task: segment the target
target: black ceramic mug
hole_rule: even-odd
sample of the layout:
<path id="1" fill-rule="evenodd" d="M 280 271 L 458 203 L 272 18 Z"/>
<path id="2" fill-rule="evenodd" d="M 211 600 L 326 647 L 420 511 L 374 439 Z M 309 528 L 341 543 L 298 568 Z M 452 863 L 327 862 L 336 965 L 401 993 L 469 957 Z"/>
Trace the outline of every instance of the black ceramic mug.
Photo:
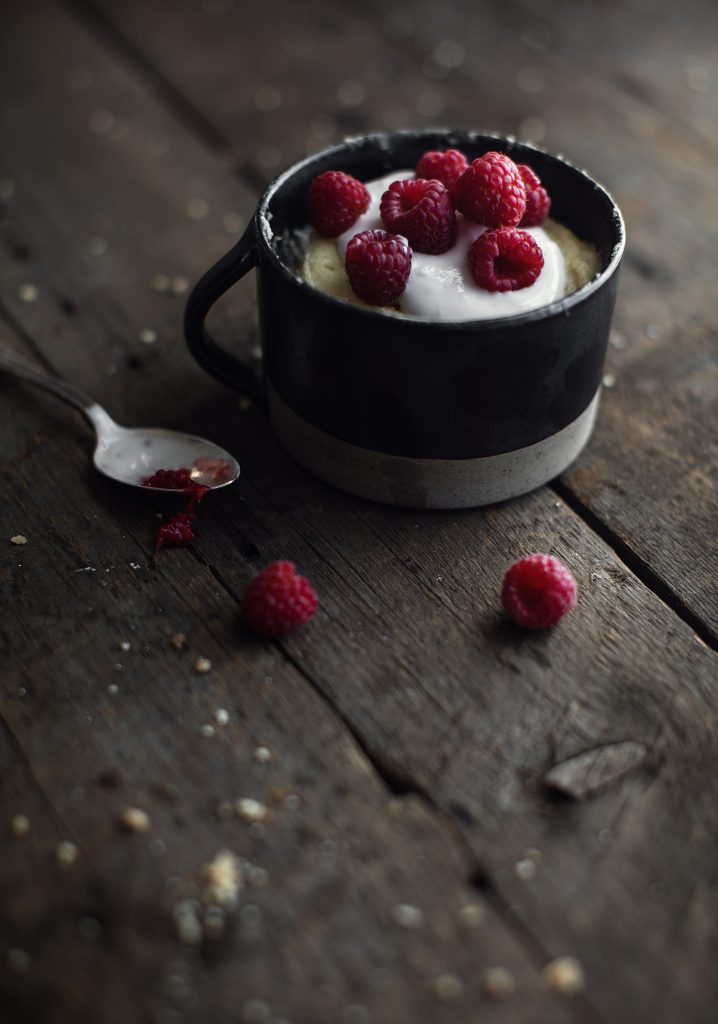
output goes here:
<path id="1" fill-rule="evenodd" d="M 325 150 L 294 165 L 266 188 L 250 226 L 235 247 L 201 278 L 189 297 L 185 317 L 186 342 L 198 362 L 215 377 L 266 403 L 274 430 L 285 448 L 307 469 L 340 488 L 375 500 L 412 507 L 451 508 L 490 504 L 532 490 L 562 472 L 582 450 L 593 428 L 625 237 L 623 218 L 609 194 L 583 171 L 540 149 L 492 134 L 435 130 L 366 135 Z M 530 312 L 495 320 L 445 321 L 389 315 L 347 303 L 317 291 L 299 277 L 307 236 L 307 193 L 313 177 L 327 170 L 342 170 L 365 182 L 399 169 L 413 168 L 425 151 L 458 147 L 470 160 L 489 150 L 499 150 L 535 169 L 552 198 L 551 216 L 599 250 L 602 271 L 576 293 Z M 204 319 L 214 302 L 252 267 L 256 267 L 263 360 L 263 376 L 217 345 L 206 330 Z"/>

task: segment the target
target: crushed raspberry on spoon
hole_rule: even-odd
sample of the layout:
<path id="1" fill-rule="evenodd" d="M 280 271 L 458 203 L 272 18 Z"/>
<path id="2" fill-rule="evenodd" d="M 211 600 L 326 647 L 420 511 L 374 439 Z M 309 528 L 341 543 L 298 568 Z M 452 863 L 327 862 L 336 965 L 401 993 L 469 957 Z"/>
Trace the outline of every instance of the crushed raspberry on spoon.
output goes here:
<path id="1" fill-rule="evenodd" d="M 195 485 L 191 476 L 189 468 L 181 468 L 179 469 L 160 469 L 150 476 L 144 478 L 141 482 L 143 487 L 180 490 L 186 491 Z"/>

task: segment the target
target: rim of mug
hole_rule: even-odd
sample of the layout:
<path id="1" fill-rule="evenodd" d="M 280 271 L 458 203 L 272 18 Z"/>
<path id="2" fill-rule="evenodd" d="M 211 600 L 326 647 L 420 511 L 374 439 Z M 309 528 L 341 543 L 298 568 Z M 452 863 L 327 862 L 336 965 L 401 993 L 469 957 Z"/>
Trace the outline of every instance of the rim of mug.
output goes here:
<path id="1" fill-rule="evenodd" d="M 391 316 L 402 328 L 414 324 L 426 327 L 434 325 L 455 330 L 500 329 L 518 326 L 540 319 L 568 313 L 571 308 L 586 299 L 597 290 L 616 272 L 624 252 L 626 243 L 626 230 L 623 215 L 611 193 L 584 169 L 579 167 L 566 158 L 531 142 L 497 132 L 439 128 L 405 129 L 389 132 L 372 132 L 346 137 L 340 142 L 309 155 L 293 164 L 279 175 L 267 186 L 260 199 L 253 218 L 257 243 L 288 280 L 317 299 L 370 318 Z M 610 205 L 613 222 L 618 238 L 612 249 L 608 263 L 596 276 L 574 292 L 550 303 L 529 311 L 499 318 L 470 320 L 438 319 L 413 315 L 389 314 L 382 310 L 355 305 L 321 291 L 290 270 L 271 245 L 271 218 L 267 217 L 267 208 L 273 197 L 286 182 L 298 172 L 324 157 L 345 152 L 347 148 L 367 141 L 380 140 L 388 156 L 392 150 L 386 150 L 387 141 L 401 137 L 418 138 L 430 135 L 446 135 L 448 144 L 461 145 L 451 137 L 476 138 L 487 138 L 510 145 L 520 145 L 551 159 L 584 177 L 594 189 L 603 194 Z"/>

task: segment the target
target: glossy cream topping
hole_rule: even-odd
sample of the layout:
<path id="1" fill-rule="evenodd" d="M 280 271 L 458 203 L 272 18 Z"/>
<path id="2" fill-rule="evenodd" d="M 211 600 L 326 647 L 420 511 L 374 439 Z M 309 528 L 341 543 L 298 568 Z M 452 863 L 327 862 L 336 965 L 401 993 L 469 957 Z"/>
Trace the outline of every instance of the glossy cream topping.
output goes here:
<path id="1" fill-rule="evenodd" d="M 476 285 L 468 266 L 467 255 L 471 243 L 487 229 L 466 219 L 457 212 L 457 239 L 447 252 L 437 255 L 414 252 L 411 271 L 405 290 L 399 298 L 399 308 L 403 313 L 440 320 L 468 320 L 491 319 L 520 314 L 550 303 L 565 295 L 566 279 L 564 257 L 559 247 L 541 227 L 522 229 L 531 234 L 543 251 L 544 266 L 537 280 L 530 287 L 510 292 L 489 292 Z M 359 232 L 367 230 L 387 230 L 381 219 L 379 210 L 381 197 L 393 181 L 414 178 L 414 171 L 394 171 L 384 177 L 365 183 L 372 199 L 369 208 L 350 229 L 337 239 L 338 249 L 343 262 L 348 242 Z"/>

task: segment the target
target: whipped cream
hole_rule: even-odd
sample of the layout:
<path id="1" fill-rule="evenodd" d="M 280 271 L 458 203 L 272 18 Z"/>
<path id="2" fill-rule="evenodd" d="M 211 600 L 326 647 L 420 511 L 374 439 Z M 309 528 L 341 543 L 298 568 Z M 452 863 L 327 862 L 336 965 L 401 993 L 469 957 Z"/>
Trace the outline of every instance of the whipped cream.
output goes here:
<path id="1" fill-rule="evenodd" d="M 489 292 L 478 286 L 473 279 L 467 261 L 468 250 L 473 241 L 488 229 L 465 219 L 462 214 L 457 213 L 457 237 L 453 247 L 438 256 L 414 251 L 411 271 L 406 287 L 399 299 L 399 309 L 406 314 L 442 320 L 475 320 L 500 318 L 524 313 L 555 301 L 565 295 L 566 279 L 564 257 L 559 247 L 541 227 L 525 228 L 541 248 L 544 256 L 544 266 L 537 280 L 527 288 L 505 292 Z M 393 181 L 414 178 L 414 171 L 403 169 L 364 184 L 372 197 L 368 211 L 359 217 L 351 228 L 336 239 L 338 249 L 343 262 L 348 243 L 357 233 L 368 230 L 387 230 L 380 216 L 380 199 Z"/>

